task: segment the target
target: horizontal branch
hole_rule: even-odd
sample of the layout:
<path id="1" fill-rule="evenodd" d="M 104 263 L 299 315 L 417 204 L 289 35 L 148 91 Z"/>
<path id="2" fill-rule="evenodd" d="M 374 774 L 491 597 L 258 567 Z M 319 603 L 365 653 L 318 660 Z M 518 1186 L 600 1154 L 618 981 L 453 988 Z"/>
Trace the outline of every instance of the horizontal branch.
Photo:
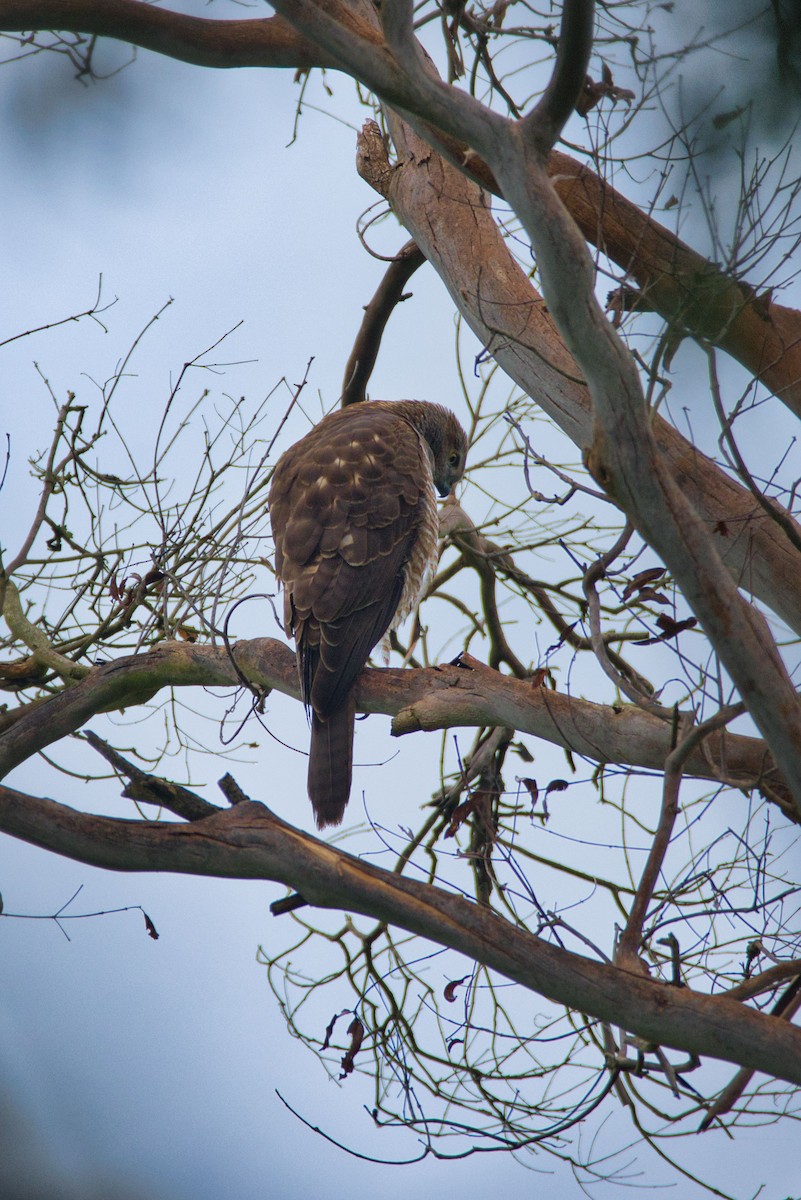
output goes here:
<path id="1" fill-rule="evenodd" d="M 219 20 L 195 17 L 156 7 L 137 0 L 0 0 L 0 28 L 5 32 L 23 32 L 50 30 L 112 38 L 194 65 L 215 68 L 263 67 L 297 69 L 334 66 L 333 60 L 316 45 L 299 34 L 281 17 L 240 20 Z"/>
<path id="2" fill-rule="evenodd" d="M 596 763 L 623 764 L 645 770 L 661 771 L 672 748 L 671 725 L 631 705 L 609 706 L 590 702 L 499 673 L 471 658 L 469 667 L 451 665 L 422 669 L 367 669 L 359 678 L 355 700 L 359 712 L 392 715 L 394 735 L 456 727 L 505 726 L 540 738 Z M 164 687 L 237 686 L 241 681 L 228 654 L 221 648 L 168 641 L 143 654 L 125 657 L 92 669 L 87 678 L 22 714 L 0 738 L 0 778 L 42 749 L 77 731 L 96 714 L 145 702 Z M 792 818 L 794 809 L 787 789 L 760 740 L 723 731 L 714 733 L 689 756 L 684 774 L 748 789 L 756 787 Z M 234 649 L 236 664 L 254 686 L 300 698 L 294 656 L 286 644 L 270 638 L 239 642 Z"/>
<path id="3" fill-rule="evenodd" d="M 190 825 L 113 819 L 82 814 L 51 800 L 38 798 L 0 786 L 0 823 L 12 834 L 39 846 L 106 869 L 129 871 L 167 871 L 209 876 L 272 880 L 298 891 L 310 905 L 365 915 L 400 927 L 459 952 L 553 1002 L 622 1027 L 649 1042 L 759 1070 L 792 1083 L 801 1084 L 801 1031 L 787 1022 L 760 1014 L 725 996 L 710 996 L 675 987 L 565 950 L 507 922 L 484 907 L 445 890 L 385 871 L 324 843 L 281 821 L 260 804 L 246 802 Z"/>

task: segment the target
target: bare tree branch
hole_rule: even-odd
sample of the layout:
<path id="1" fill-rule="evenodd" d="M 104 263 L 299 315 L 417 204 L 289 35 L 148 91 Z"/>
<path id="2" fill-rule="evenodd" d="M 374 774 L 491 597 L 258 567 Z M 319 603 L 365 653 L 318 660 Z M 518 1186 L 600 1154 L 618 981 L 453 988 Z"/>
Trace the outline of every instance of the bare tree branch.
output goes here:
<path id="1" fill-rule="evenodd" d="M 185 820 L 194 821 L 214 814 L 218 809 L 190 790 L 165 779 L 151 775 L 132 763 L 92 731 L 86 731 L 84 738 L 118 773 L 128 778 L 130 782 L 122 791 L 123 797 L 166 808 Z"/>
<path id="2" fill-rule="evenodd" d="M 660 772 L 671 749 L 671 725 L 633 706 L 613 707 L 593 703 L 501 674 L 471 658 L 469 666 L 445 666 L 415 670 L 371 669 L 363 672 L 356 691 L 357 711 L 392 715 L 395 736 L 461 726 L 504 726 L 537 736 L 596 762 L 620 762 Z M 253 684 L 300 699 L 294 655 L 285 644 L 269 638 L 237 643 L 234 649 L 235 666 L 224 649 L 168 641 L 145 653 L 122 658 L 95 668 L 84 679 L 58 695 L 22 710 L 0 738 L 0 778 L 41 749 L 76 731 L 97 714 L 145 702 L 166 687 L 239 686 L 242 672 Z M 685 774 L 744 788 L 759 788 L 788 815 L 794 815 L 791 796 L 760 739 L 716 732 L 706 739 L 705 749 L 695 748 L 685 764 Z"/>
<path id="3" fill-rule="evenodd" d="M 556 60 L 548 85 L 534 108 L 520 123 L 520 132 L 536 153 L 547 155 L 554 145 L 567 121 L 572 114 L 585 80 L 593 41 L 594 11 L 594 0 L 566 0 L 563 4 Z"/>
<path id="4" fill-rule="evenodd" d="M 553 1001 L 617 1024 L 650 1041 L 763 1071 L 793 1083 L 801 1083 L 801 1031 L 784 1021 L 764 1016 L 724 996 L 713 997 L 678 988 L 568 952 L 506 922 L 486 908 L 439 888 L 381 870 L 295 829 L 258 803 L 240 803 L 230 810 L 190 824 L 132 821 L 84 815 L 48 799 L 36 798 L 2 786 L 0 790 L 0 819 L 8 832 L 34 844 L 106 869 L 130 871 L 168 871 L 233 878 L 267 879 L 284 884 L 302 895 L 308 904 L 368 915 L 452 948 Z"/>
<path id="5" fill-rule="evenodd" d="M 345 369 L 341 400 L 342 406 L 364 400 L 368 382 L 376 361 L 385 327 L 396 306 L 404 299 L 403 289 L 416 270 L 425 262 L 425 258 L 414 241 L 408 241 L 401 249 L 389 266 L 375 294 L 365 309 L 365 314 Z"/>
<path id="6" fill-rule="evenodd" d="M 313 43 L 302 37 L 280 17 L 240 20 L 212 20 L 160 9 L 136 0 L 19 0 L 3 0 L 0 4 L 0 27 L 6 31 L 54 30 L 88 34 L 116 39 L 199 66 L 219 68 L 262 67 L 305 69 L 335 65 L 332 59 Z"/>

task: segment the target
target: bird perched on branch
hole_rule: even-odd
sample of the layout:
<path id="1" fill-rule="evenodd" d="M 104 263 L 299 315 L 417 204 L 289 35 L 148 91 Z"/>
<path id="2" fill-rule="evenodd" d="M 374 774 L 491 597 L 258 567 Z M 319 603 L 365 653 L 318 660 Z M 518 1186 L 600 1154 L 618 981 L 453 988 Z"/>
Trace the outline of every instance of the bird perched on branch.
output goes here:
<path id="1" fill-rule="evenodd" d="M 354 685 L 374 646 L 413 609 L 436 561 L 438 518 L 435 490 L 445 497 L 464 472 L 467 437 L 452 412 L 437 404 L 410 400 L 397 402 L 363 401 L 330 414 L 282 455 L 274 471 L 268 500 L 274 540 L 276 573 L 284 588 L 284 622 L 287 633 L 295 637 L 301 694 L 312 720 L 307 787 L 319 828 L 342 821 L 351 786 L 355 710 Z"/>

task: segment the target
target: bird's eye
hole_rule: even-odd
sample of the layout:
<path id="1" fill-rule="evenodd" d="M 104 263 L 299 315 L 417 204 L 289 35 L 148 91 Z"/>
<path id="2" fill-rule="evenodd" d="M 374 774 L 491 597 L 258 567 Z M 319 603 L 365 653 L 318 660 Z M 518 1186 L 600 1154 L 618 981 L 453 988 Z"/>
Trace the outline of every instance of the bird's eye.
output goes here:
<path id="1" fill-rule="evenodd" d="M 455 466 L 458 464 L 460 457 L 459 453 L 455 451 L 451 451 L 448 461 L 451 466 Z"/>

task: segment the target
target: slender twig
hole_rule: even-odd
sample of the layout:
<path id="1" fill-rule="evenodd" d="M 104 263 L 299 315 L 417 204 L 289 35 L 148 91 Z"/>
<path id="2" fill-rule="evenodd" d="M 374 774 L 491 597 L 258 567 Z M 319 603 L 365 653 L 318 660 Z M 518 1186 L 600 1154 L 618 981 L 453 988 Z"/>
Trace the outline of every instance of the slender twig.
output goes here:
<path id="1" fill-rule="evenodd" d="M 654 839 L 634 898 L 626 925 L 619 938 L 616 949 L 615 962 L 620 965 L 632 964 L 639 961 L 639 954 L 646 915 L 667 853 L 679 807 L 679 792 L 684 768 L 689 756 L 702 740 L 744 712 L 742 703 L 721 709 L 711 718 L 683 733 L 683 729 L 691 719 L 690 714 L 676 714 L 677 726 L 677 744 L 668 757 L 665 765 L 661 811 Z"/>
<path id="2" fill-rule="evenodd" d="M 633 525 L 627 521 L 619 537 L 612 547 L 592 563 L 583 576 L 583 589 L 587 600 L 592 648 L 603 671 L 618 689 L 630 700 L 647 711 L 666 720 L 671 718 L 671 710 L 653 700 L 651 694 L 640 685 L 640 681 L 627 666 L 625 672 L 613 663 L 601 629 L 601 607 L 596 585 L 611 564 L 624 550 L 634 531 Z"/>

